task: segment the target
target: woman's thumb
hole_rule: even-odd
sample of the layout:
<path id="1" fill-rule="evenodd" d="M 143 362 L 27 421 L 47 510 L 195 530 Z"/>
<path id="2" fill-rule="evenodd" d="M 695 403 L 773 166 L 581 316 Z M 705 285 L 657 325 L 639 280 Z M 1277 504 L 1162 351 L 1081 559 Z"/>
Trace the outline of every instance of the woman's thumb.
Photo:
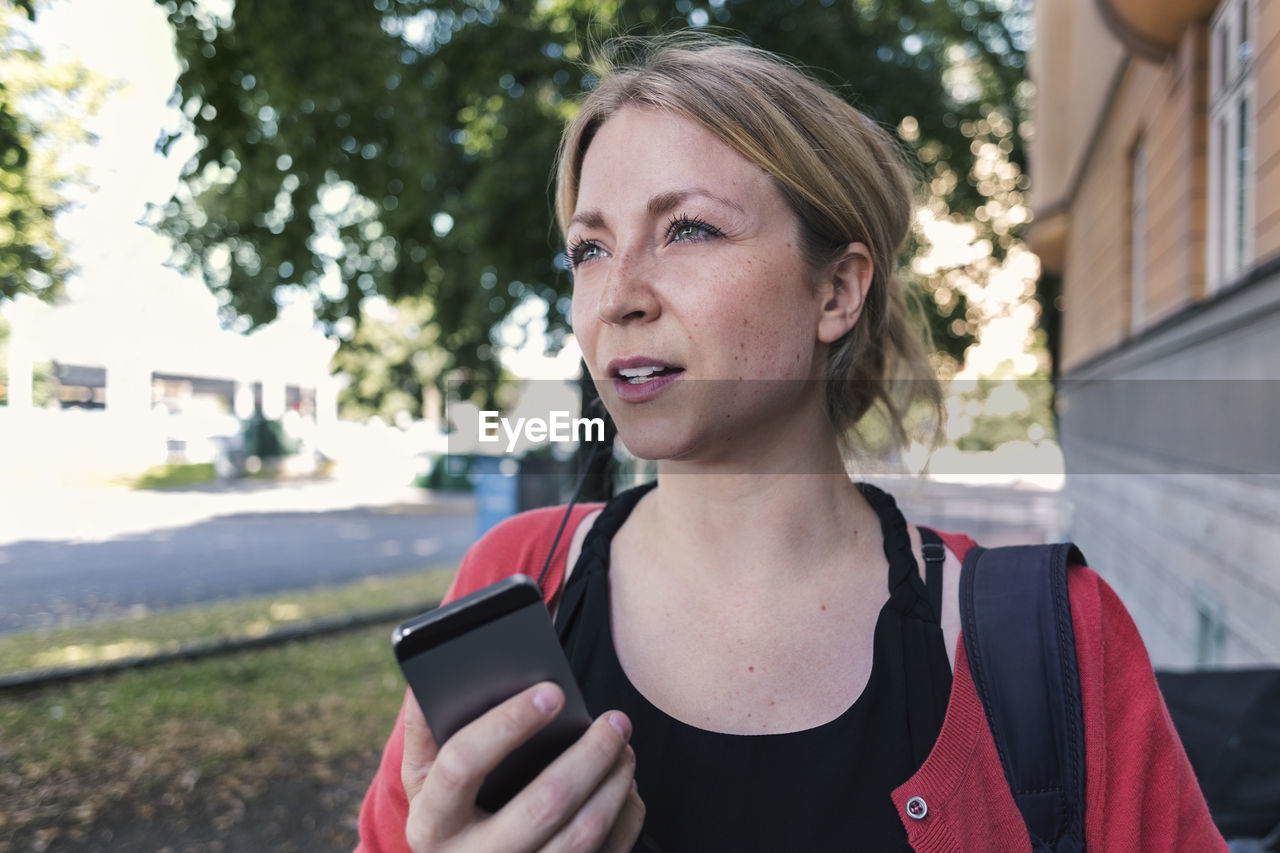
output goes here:
<path id="1" fill-rule="evenodd" d="M 407 691 L 402 710 L 404 725 L 404 745 L 402 763 L 402 781 L 407 797 L 411 801 L 421 789 L 427 774 L 438 753 L 438 747 L 417 701 L 411 691 Z"/>

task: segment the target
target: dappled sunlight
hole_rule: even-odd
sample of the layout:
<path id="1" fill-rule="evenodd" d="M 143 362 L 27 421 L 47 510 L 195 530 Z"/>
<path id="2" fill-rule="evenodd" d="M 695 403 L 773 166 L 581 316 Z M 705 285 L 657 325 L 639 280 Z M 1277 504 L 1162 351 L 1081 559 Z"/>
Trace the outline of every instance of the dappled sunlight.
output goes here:
<path id="1" fill-rule="evenodd" d="M 66 666 L 82 666 L 139 657 L 154 654 L 162 648 L 158 642 L 128 638 L 116 642 L 98 645 L 83 644 L 65 646 L 34 655 L 31 659 L 32 668 L 48 668 Z"/>
<path id="2" fill-rule="evenodd" d="M 255 638 L 267 635 L 270 631 L 272 626 L 270 620 L 256 620 L 245 625 L 244 635 L 248 637 Z"/>
<path id="3" fill-rule="evenodd" d="M 326 587 L 294 594 L 289 598 L 223 603 L 177 611 L 148 612 L 144 606 L 133 607 L 117 621 L 73 628 L 64 628 L 0 637 L 0 673 L 97 666 L 266 636 L 285 626 L 306 625 L 306 621 L 356 615 L 417 602 L 425 606 L 444 593 L 453 572 L 447 569 L 423 571 L 391 576 L 367 576 L 344 587 Z"/>
<path id="4" fill-rule="evenodd" d="M 304 611 L 302 607 L 294 603 L 280 602 L 270 604 L 269 612 L 271 619 L 279 622 L 300 620 L 304 615 Z"/>

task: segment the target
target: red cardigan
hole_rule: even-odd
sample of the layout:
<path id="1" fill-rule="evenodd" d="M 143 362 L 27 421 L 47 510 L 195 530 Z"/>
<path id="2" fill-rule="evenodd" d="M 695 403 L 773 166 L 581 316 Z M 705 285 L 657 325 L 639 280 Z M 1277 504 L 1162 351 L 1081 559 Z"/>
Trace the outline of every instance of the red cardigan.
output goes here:
<path id="1" fill-rule="evenodd" d="M 1068 578 L 1086 732 L 1086 840 L 1089 851 L 1116 853 L 1159 851 L 1227 851 L 1226 844 L 1214 826 L 1199 787 L 1164 704 L 1140 636 L 1118 597 L 1100 577 L 1086 566 L 1072 566 Z M 1029 851 L 1031 843 L 1008 786 L 970 673 L 962 640 L 957 643 L 952 691 L 939 739 L 922 767 L 891 795 L 916 853 Z M 518 571 L 537 577 L 545 562 L 564 508 L 547 508 L 528 512 L 503 521 L 468 551 L 445 600 L 452 600 Z M 408 806 L 401 780 L 403 713 L 389 739 L 359 816 L 359 851 L 382 853 L 408 851 L 404 831 Z M 600 504 L 576 506 L 550 567 L 548 585 L 560 589 L 573 529 Z M 941 534 L 947 547 L 960 559 L 974 543 L 965 535 Z M 917 795 L 925 800 L 928 813 L 919 821 L 907 815 L 906 802 Z"/>

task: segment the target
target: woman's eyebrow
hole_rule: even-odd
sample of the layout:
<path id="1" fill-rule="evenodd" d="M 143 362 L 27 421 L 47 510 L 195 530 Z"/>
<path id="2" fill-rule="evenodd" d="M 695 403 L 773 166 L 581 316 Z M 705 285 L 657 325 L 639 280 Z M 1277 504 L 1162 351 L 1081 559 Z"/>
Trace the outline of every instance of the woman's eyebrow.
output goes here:
<path id="1" fill-rule="evenodd" d="M 574 214 L 569 223 L 570 226 L 580 224 L 589 229 L 600 229 L 604 228 L 604 217 L 600 210 L 596 209 L 589 209 Z"/>
<path id="2" fill-rule="evenodd" d="M 650 217 L 655 218 L 669 213 L 680 205 L 695 197 L 703 197 L 735 210 L 741 213 L 745 213 L 744 208 L 736 202 L 702 188 L 694 188 L 666 192 L 651 197 L 647 205 L 647 211 Z"/>
<path id="3" fill-rule="evenodd" d="M 700 197 L 706 198 L 744 214 L 745 210 L 739 203 L 702 188 L 690 188 L 659 193 L 650 198 L 646 206 L 648 217 L 653 218 L 663 216 L 693 198 Z M 580 224 L 588 228 L 605 228 L 604 216 L 599 209 L 593 208 L 576 212 L 570 221 L 570 225 Z"/>

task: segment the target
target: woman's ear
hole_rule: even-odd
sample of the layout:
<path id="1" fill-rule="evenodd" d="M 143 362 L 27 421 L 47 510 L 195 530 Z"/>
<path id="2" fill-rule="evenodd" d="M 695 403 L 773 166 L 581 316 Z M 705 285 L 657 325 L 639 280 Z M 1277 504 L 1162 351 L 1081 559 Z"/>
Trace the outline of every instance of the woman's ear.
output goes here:
<path id="1" fill-rule="evenodd" d="M 840 257 L 824 268 L 819 285 L 821 311 L 817 332 L 818 339 L 824 343 L 832 343 L 844 336 L 858 321 L 873 278 L 874 264 L 870 253 L 865 244 L 856 242 L 848 245 Z"/>

